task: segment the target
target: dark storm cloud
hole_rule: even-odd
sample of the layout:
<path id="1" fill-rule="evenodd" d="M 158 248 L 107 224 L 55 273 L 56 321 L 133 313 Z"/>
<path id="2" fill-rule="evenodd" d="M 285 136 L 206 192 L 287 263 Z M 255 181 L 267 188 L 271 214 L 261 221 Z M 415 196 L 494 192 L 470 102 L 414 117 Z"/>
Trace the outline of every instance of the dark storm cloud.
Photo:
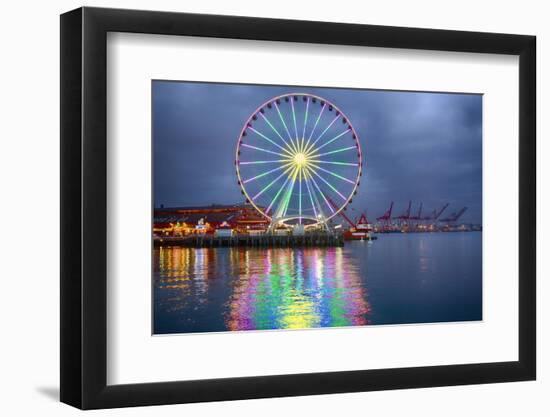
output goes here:
<path id="1" fill-rule="evenodd" d="M 245 121 L 260 104 L 276 95 L 293 92 L 306 92 L 325 97 L 344 111 L 358 133 L 366 160 L 366 171 L 352 206 L 358 212 L 367 210 L 370 219 L 381 215 L 393 200 L 396 215 L 405 210 L 409 200 L 413 200 L 413 213 L 417 210 L 419 202 L 424 202 L 423 214 L 427 215 L 435 208 L 450 202 L 446 215 L 465 206 L 469 207 L 463 221 L 481 222 L 482 186 L 482 96 L 476 95 L 314 88 L 279 87 L 155 81 L 153 85 L 153 119 L 154 193 L 155 205 L 173 206 L 241 203 L 242 197 L 236 179 L 233 163 L 237 138 Z"/>

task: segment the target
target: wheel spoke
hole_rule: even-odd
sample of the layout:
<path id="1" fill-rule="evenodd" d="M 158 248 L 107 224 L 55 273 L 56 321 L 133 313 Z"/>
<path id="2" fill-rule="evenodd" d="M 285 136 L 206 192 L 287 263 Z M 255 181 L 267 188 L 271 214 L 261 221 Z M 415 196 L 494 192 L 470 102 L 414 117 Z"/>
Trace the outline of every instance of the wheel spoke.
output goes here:
<path id="1" fill-rule="evenodd" d="M 259 161 L 239 161 L 239 165 L 253 165 L 262 164 L 275 163 L 279 163 L 283 162 L 285 163 L 290 162 L 286 159 L 281 159 L 283 160 L 279 160 Z"/>
<path id="2" fill-rule="evenodd" d="M 244 147 L 256 150 L 261 151 L 272 154 L 280 156 L 287 158 L 290 157 L 286 154 L 283 154 L 278 152 L 272 151 L 262 148 L 246 144 L 242 143 L 241 146 Z"/>
<path id="3" fill-rule="evenodd" d="M 266 191 L 276 182 L 288 172 L 293 167 L 288 167 L 286 170 L 268 184 L 253 197 L 253 200 L 255 200 Z"/>
<path id="4" fill-rule="evenodd" d="M 355 146 L 351 146 L 343 148 L 320 154 L 313 154 L 309 157 L 313 158 L 317 158 L 323 156 L 344 152 L 348 150 L 355 150 L 358 148 Z"/>
<path id="5" fill-rule="evenodd" d="M 311 139 L 315 130 L 316 129 L 319 122 L 325 109 L 327 105 L 325 102 L 322 107 L 317 118 L 313 128 L 312 131 L 311 131 L 308 139 Z"/>
<path id="6" fill-rule="evenodd" d="M 268 137 L 262 133 L 251 127 L 248 128 L 257 134 L 264 139 L 271 143 L 275 146 L 279 148 L 285 152 L 290 155 L 292 155 L 291 152 L 281 146 Z"/>
<path id="7" fill-rule="evenodd" d="M 276 172 L 284 169 L 287 168 L 289 163 L 279 167 L 260 174 L 246 180 L 242 181 L 243 184 L 245 184 L 258 179 L 266 176 L 274 172 Z"/>
<path id="8" fill-rule="evenodd" d="M 318 163 L 325 164 L 339 165 L 346 166 L 359 166 L 359 164 L 357 163 L 352 163 L 337 161 L 316 160 L 315 160 L 307 160 L 310 162 L 320 164 Z"/>
<path id="9" fill-rule="evenodd" d="M 350 127 L 343 132 L 334 137 L 328 141 L 324 143 L 315 150 L 316 151 L 318 151 L 341 137 L 347 133 L 351 131 Z"/>
<path id="10" fill-rule="evenodd" d="M 287 212 L 290 201 L 292 197 L 292 191 L 293 191 L 299 169 L 300 168 L 296 168 L 294 172 L 292 174 L 292 178 L 285 195 L 284 205 L 281 208 L 281 210 L 278 217 L 285 217 Z"/>
<path id="11" fill-rule="evenodd" d="M 305 116 L 304 121 L 303 132 L 302 136 L 301 141 L 300 151 L 303 152 L 304 148 L 305 135 L 306 131 L 307 121 L 308 117 L 309 103 L 310 102 L 309 97 L 307 97 L 306 106 Z"/>
<path id="12" fill-rule="evenodd" d="M 275 101 L 275 106 L 278 113 L 280 119 L 286 131 L 288 136 L 294 152 L 297 152 L 297 148 L 296 145 L 295 145 L 287 125 L 284 119 L 277 103 Z"/>
<path id="13" fill-rule="evenodd" d="M 269 205 L 268 209 L 267 207 L 267 212 L 270 212 L 269 211 L 281 193 L 285 188 L 290 180 L 294 177 L 294 174 L 298 168 L 294 167 L 290 175 L 288 175 L 285 181 L 275 196 Z M 280 215 L 286 203 L 286 194 L 285 194 L 282 201 L 281 201 L 277 207 L 277 209 L 274 217 L 278 218 Z"/>
<path id="14" fill-rule="evenodd" d="M 355 181 L 351 180 L 340 175 L 334 172 L 323 168 L 313 163 L 312 164 L 315 168 L 320 170 L 333 176 L 349 183 L 355 185 Z"/>
<path id="15" fill-rule="evenodd" d="M 300 169 L 299 174 L 299 223 L 302 224 L 302 169 Z"/>
<path id="16" fill-rule="evenodd" d="M 312 137 L 315 130 L 326 107 L 326 103 L 323 105 L 317 118 L 313 128 L 312 131 L 311 131 L 305 146 L 304 149 L 307 149 Z"/>
<path id="17" fill-rule="evenodd" d="M 344 201 L 347 200 L 345 196 L 341 193 L 331 184 L 324 178 L 318 174 L 315 170 L 312 170 L 310 169 L 311 172 L 320 179 L 333 191 L 341 197 Z"/>
<path id="18" fill-rule="evenodd" d="M 259 114 L 271 128 L 276 134 L 283 142 L 286 146 L 292 150 L 292 148 L 289 144 L 282 136 L 279 132 L 268 119 L 264 114 L 260 112 Z"/>
<path id="19" fill-rule="evenodd" d="M 307 169 L 309 174 L 310 174 L 310 178 L 312 181 L 315 187 L 319 193 L 322 197 L 326 204 L 328 206 L 332 213 L 334 213 L 334 209 L 330 203 L 328 201 L 326 197 L 311 174 L 311 170 L 309 169 Z"/>
<path id="20" fill-rule="evenodd" d="M 292 97 L 291 96 L 290 100 L 293 118 L 293 120 L 295 131 L 297 145 L 299 142 L 298 131 L 297 126 L 295 110 L 294 105 L 294 98 Z M 299 150 L 299 147 L 298 148 Z"/>
<path id="21" fill-rule="evenodd" d="M 267 208 L 265 212 L 267 214 L 269 213 L 274 203 L 277 199 L 287 183 L 289 181 L 290 177 L 291 176 L 288 176 L 281 187 L 275 195 L 271 202 Z"/>
<path id="22" fill-rule="evenodd" d="M 306 171 L 304 171 L 304 175 L 306 186 L 310 199 L 314 214 L 316 220 L 318 218 L 318 214 L 314 203 L 313 198 L 309 184 L 309 182 Z"/>
<path id="23" fill-rule="evenodd" d="M 337 115 L 323 131 L 317 138 L 309 147 L 310 148 L 306 149 L 306 154 L 311 153 L 309 152 L 313 149 L 315 145 L 324 135 L 336 121 L 337 120 L 339 119 L 340 115 Z"/>

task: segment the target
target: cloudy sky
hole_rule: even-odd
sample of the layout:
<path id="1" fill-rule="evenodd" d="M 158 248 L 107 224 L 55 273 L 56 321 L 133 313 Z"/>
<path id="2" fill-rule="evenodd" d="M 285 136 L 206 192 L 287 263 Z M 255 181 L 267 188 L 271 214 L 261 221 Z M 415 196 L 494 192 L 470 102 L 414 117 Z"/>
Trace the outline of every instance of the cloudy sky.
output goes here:
<path id="1" fill-rule="evenodd" d="M 233 165 L 237 138 L 246 120 L 258 106 L 271 98 L 285 93 L 302 92 L 318 95 L 335 104 L 346 114 L 359 136 L 366 166 L 357 195 L 351 205 L 356 213 L 366 211 L 370 219 L 380 216 L 394 200 L 394 215 L 399 215 L 405 210 L 409 200 L 413 200 L 413 214 L 423 201 L 423 216 L 449 202 L 449 207 L 444 214 L 448 215 L 464 206 L 469 207 L 462 220 L 466 222 L 481 223 L 482 189 L 482 95 L 315 88 L 153 81 L 153 94 L 154 203 L 164 207 L 237 203 L 243 201 Z"/>

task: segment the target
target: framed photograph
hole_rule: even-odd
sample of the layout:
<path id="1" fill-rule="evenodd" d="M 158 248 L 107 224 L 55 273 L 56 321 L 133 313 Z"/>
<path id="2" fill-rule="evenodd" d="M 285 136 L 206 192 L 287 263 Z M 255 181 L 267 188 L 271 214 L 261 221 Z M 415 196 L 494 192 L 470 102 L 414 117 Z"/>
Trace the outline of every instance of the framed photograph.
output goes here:
<path id="1" fill-rule="evenodd" d="M 535 37 L 531 36 L 129 10 L 82 8 L 61 15 L 61 402 L 87 409 L 533 380 L 536 375 Z"/>

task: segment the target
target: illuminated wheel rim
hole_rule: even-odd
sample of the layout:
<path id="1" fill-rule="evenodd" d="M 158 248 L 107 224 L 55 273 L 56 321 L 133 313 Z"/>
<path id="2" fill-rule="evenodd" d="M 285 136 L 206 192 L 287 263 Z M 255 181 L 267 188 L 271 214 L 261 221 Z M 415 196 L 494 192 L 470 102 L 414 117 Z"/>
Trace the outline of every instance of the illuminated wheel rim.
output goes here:
<path id="1" fill-rule="evenodd" d="M 362 172 L 362 154 L 358 136 L 349 119 L 337 106 L 325 99 L 311 94 L 293 93 L 274 97 L 257 108 L 246 121 L 239 136 L 236 151 L 235 163 L 238 182 L 245 197 L 260 213 L 271 221 L 293 224 L 313 225 L 326 222 L 343 210 L 351 201 L 357 190 Z"/>

